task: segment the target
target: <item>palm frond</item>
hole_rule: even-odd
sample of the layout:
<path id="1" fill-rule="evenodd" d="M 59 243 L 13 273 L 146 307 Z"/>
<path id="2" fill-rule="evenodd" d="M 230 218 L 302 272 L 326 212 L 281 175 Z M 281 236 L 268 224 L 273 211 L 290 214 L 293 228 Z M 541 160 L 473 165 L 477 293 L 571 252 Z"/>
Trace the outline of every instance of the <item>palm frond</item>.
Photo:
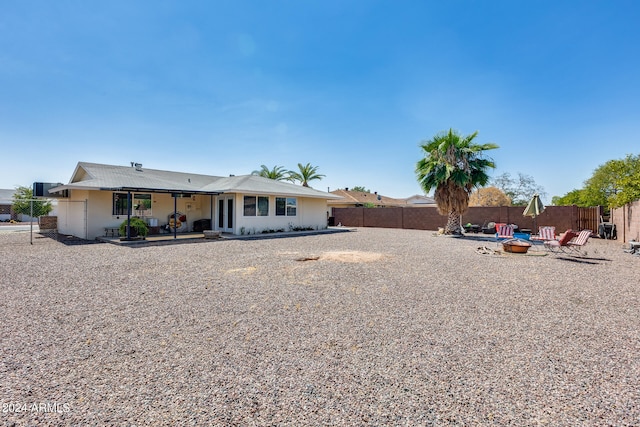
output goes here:
<path id="1" fill-rule="evenodd" d="M 309 181 L 322 179 L 325 175 L 317 173 L 318 166 L 313 166 L 308 162 L 305 166 L 298 162 L 298 167 L 299 171 L 288 171 L 288 176 L 291 181 L 299 181 L 303 186 L 308 187 L 308 183 Z"/>
<path id="2" fill-rule="evenodd" d="M 423 153 L 423 157 L 416 164 L 415 172 L 421 188 L 427 193 L 435 188 L 435 198 L 439 211 L 444 214 L 449 214 L 453 212 L 460 214 L 464 213 L 468 207 L 469 196 L 474 187 L 485 185 L 489 179 L 487 170 L 496 166 L 493 160 L 483 157 L 485 151 L 498 148 L 498 145 L 492 143 L 476 144 L 472 141 L 479 135 L 477 131 L 465 136 L 451 128 L 447 131 L 443 131 L 437 134 L 429 140 L 422 141 L 419 145 Z"/>

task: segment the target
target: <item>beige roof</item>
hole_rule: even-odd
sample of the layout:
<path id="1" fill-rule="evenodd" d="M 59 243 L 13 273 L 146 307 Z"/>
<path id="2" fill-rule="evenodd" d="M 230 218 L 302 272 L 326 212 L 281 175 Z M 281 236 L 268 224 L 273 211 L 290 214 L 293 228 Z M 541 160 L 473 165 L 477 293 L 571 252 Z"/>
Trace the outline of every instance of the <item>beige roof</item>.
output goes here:
<path id="1" fill-rule="evenodd" d="M 14 189 L 0 189 L 0 204 L 13 204 L 13 195 L 15 194 L 16 190 Z"/>
<path id="2" fill-rule="evenodd" d="M 432 205 L 436 204 L 435 199 L 431 197 L 417 194 L 412 196 L 405 199 L 406 203 L 410 204 L 419 205 Z"/>
<path id="3" fill-rule="evenodd" d="M 248 175 L 224 177 L 150 169 L 142 167 L 109 165 L 83 162 L 79 162 L 68 184 L 50 190 L 52 193 L 67 189 L 106 190 L 115 191 L 134 191 L 167 192 L 202 194 L 239 193 L 252 194 L 267 194 L 326 199 L 335 199 L 340 198 L 332 194 L 282 181 L 277 181 L 254 175 Z"/>
<path id="4" fill-rule="evenodd" d="M 13 205 L 14 201 L 14 198 L 13 198 L 17 191 L 16 189 L 0 189 L 0 205 Z"/>
<path id="5" fill-rule="evenodd" d="M 352 191 L 344 189 L 331 191 L 332 194 L 342 197 L 342 200 L 334 200 L 328 201 L 328 205 L 337 204 L 352 204 L 356 205 L 368 203 L 371 203 L 378 206 L 406 206 L 406 200 L 402 199 L 397 199 L 384 196 L 374 193 L 370 193 L 358 191 Z"/>

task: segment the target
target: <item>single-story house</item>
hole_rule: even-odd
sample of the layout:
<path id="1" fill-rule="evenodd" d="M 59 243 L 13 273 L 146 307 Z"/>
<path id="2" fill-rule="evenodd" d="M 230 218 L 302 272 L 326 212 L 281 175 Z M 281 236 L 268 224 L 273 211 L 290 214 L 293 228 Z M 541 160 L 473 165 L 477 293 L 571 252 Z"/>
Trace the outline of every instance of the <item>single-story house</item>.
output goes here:
<path id="1" fill-rule="evenodd" d="M 0 221 L 8 221 L 12 219 L 17 219 L 16 215 L 13 211 L 12 204 L 13 206 L 13 196 L 16 190 L 10 189 L 0 189 Z"/>
<path id="2" fill-rule="evenodd" d="M 331 191 L 331 194 L 340 197 L 327 202 L 330 208 L 359 207 L 367 206 L 384 207 L 394 207 L 407 205 L 403 199 L 397 199 L 381 195 L 376 192 L 372 193 L 371 192 L 355 191 L 346 188 Z"/>
<path id="3" fill-rule="evenodd" d="M 369 192 L 357 191 L 346 189 L 338 189 L 330 192 L 333 194 L 341 197 L 341 199 L 327 201 L 330 208 L 361 207 L 371 206 L 380 207 L 404 207 L 427 206 L 435 206 L 435 199 L 425 196 L 415 195 L 405 199 L 399 198 L 393 198 L 381 195 L 376 192 L 373 193 Z"/>
<path id="4" fill-rule="evenodd" d="M 326 229 L 328 222 L 327 200 L 340 198 L 332 194 L 290 183 L 268 179 L 255 175 L 247 175 L 223 177 L 143 168 L 140 164 L 132 163 L 131 167 L 79 162 L 76 167 L 68 184 L 62 185 L 48 190 L 52 197 L 58 197 L 58 232 L 86 239 L 92 239 L 110 233 L 131 215 L 142 218 L 149 224 L 150 234 L 166 232 L 186 232 L 210 229 L 233 234 L 257 234 L 268 231 L 306 229 Z"/>
<path id="5" fill-rule="evenodd" d="M 436 205 L 435 199 L 431 197 L 422 195 L 414 195 L 405 199 L 404 200 L 408 206 L 426 206 L 435 207 Z"/>

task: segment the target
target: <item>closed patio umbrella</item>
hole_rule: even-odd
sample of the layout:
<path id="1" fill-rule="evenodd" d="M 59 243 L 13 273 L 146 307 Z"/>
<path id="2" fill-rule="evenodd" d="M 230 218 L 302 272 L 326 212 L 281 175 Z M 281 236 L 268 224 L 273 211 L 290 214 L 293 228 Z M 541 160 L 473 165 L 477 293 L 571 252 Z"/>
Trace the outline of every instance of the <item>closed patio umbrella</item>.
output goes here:
<path id="1" fill-rule="evenodd" d="M 533 219 L 534 227 L 532 232 L 536 233 L 536 217 L 540 215 L 545 209 L 545 207 L 540 199 L 539 195 L 536 193 L 529 202 L 524 211 L 522 216 L 531 216 Z"/>

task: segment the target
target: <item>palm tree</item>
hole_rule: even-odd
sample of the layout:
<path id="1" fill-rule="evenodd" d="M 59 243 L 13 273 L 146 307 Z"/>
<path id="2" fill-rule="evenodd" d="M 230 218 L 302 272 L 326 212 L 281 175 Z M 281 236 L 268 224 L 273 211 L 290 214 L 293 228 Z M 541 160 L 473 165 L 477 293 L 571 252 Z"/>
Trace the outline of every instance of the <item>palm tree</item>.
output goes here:
<path id="1" fill-rule="evenodd" d="M 478 145 L 472 142 L 477 135 L 477 131 L 468 136 L 464 136 L 451 129 L 435 135 L 432 139 L 422 142 L 420 146 L 424 153 L 425 157 L 417 162 L 416 169 L 417 178 L 425 194 L 435 187 L 435 199 L 439 213 L 448 217 L 445 234 L 460 234 L 460 217 L 468 208 L 470 194 L 474 188 L 486 185 L 489 180 L 487 169 L 496 167 L 493 160 L 483 157 L 483 151 L 498 148 L 498 145 L 490 143 Z"/>
<path id="2" fill-rule="evenodd" d="M 312 180 L 320 179 L 326 175 L 318 174 L 317 172 L 318 166 L 313 166 L 309 163 L 303 166 L 301 163 L 298 163 L 299 172 L 293 171 L 288 172 L 290 181 L 299 181 L 304 187 L 309 187 L 308 182 Z"/>
<path id="3" fill-rule="evenodd" d="M 253 171 L 252 174 L 279 181 L 285 180 L 289 180 L 289 175 L 283 166 L 275 166 L 271 169 L 264 165 L 261 165 L 261 169 Z"/>

